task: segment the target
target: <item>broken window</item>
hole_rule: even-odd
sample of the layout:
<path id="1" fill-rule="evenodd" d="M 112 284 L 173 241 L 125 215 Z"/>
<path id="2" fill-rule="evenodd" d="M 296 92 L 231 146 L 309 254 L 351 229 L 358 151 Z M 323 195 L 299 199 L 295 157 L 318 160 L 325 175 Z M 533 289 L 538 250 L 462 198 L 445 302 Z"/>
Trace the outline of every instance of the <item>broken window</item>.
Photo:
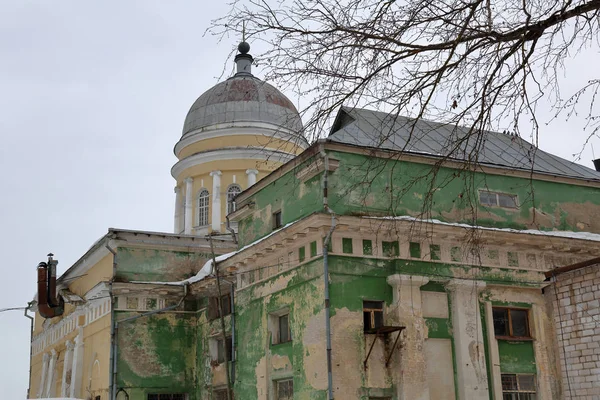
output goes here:
<path id="1" fill-rule="evenodd" d="M 217 357 L 216 361 L 220 364 L 224 363 L 226 361 L 232 361 L 232 340 L 230 336 L 225 339 L 217 339 Z M 227 350 L 227 355 L 226 353 Z"/>
<path id="2" fill-rule="evenodd" d="M 501 376 L 503 400 L 534 400 L 537 398 L 536 393 L 536 382 L 535 375 L 529 374 L 502 374 Z"/>
<path id="3" fill-rule="evenodd" d="M 383 326 L 383 301 L 363 301 L 363 310 L 364 328 L 364 332 L 370 332 L 378 329 Z"/>
<path id="4" fill-rule="evenodd" d="M 184 394 L 180 393 L 178 394 L 148 394 L 147 396 L 147 400 L 187 400 L 187 394 Z"/>
<path id="5" fill-rule="evenodd" d="M 528 320 L 529 309 L 497 307 L 493 307 L 492 311 L 493 315 L 494 328 L 495 336 L 501 338 L 531 338 Z"/>
<path id="6" fill-rule="evenodd" d="M 208 320 L 213 320 L 220 317 L 218 297 L 209 297 Z M 231 314 L 231 296 L 228 292 L 228 294 L 221 296 L 221 305 L 223 309 L 223 315 L 225 316 Z"/>
<path id="7" fill-rule="evenodd" d="M 517 196 L 509 194 L 493 192 L 483 190 L 479 190 L 479 199 L 481 204 L 485 206 L 491 206 L 509 208 L 518 208 L 517 201 Z"/>
<path id="8" fill-rule="evenodd" d="M 293 379 L 287 379 L 283 380 L 276 381 L 275 387 L 276 395 L 277 400 L 293 400 Z"/>

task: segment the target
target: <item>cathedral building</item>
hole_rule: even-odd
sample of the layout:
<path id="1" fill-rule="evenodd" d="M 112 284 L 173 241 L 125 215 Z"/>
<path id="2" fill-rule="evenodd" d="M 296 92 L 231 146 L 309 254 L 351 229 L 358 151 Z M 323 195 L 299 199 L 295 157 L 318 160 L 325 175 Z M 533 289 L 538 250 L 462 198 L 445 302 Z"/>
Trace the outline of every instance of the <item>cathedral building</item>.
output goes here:
<path id="1" fill-rule="evenodd" d="M 388 400 L 581 399 L 600 395 L 600 377 L 593 372 L 600 353 L 594 323 L 599 314 L 596 270 L 600 257 L 600 173 L 542 151 L 517 136 L 486 131 L 483 142 L 474 143 L 467 128 L 342 106 L 326 138 L 309 144 L 302 135 L 302 121 L 293 103 L 277 89 L 252 75 L 248 44 L 238 46 L 235 75 L 202 94 L 191 107 L 175 150 L 178 160 L 171 170 L 175 183 L 174 233 L 111 229 L 58 279 L 53 255 L 38 266 L 38 289 L 32 345 L 30 398 L 70 397 L 89 400 L 286 400 L 333 399 Z M 478 145 L 478 159 L 465 157 Z"/>

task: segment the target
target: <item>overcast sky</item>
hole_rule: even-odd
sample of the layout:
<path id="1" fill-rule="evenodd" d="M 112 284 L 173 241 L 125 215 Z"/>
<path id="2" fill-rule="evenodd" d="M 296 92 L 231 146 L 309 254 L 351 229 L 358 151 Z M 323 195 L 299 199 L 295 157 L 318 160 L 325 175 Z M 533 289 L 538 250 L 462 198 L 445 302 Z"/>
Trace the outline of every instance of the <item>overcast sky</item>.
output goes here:
<path id="1" fill-rule="evenodd" d="M 0 199 L 3 285 L 0 294 L 0 308 L 26 305 L 35 293 L 35 266 L 52 251 L 59 261 L 59 273 L 64 271 L 111 227 L 170 232 L 173 224 L 174 182 L 169 170 L 176 160 L 172 150 L 181 133 L 184 118 L 193 101 L 203 92 L 216 83 L 224 68 L 227 75 L 234 69 L 229 55 L 240 39 L 233 37 L 221 43 L 204 32 L 210 21 L 226 12 L 227 6 L 218 1 L 103 1 L 99 2 L 2 0 L 0 6 L 0 128 L 2 142 L 0 149 L 0 183 L 5 193 Z M 28 381 L 29 353 L 29 321 L 19 312 L 0 313 L 1 398 L 25 398 Z M 571 160 L 583 143 L 582 120 L 558 121 L 543 129 L 540 147 Z M 573 85 L 591 77 L 600 60 L 597 52 L 569 66 L 567 77 Z M 591 167 L 592 152 L 588 147 L 581 163 Z M 593 142 L 600 157 L 600 144 L 595 138 Z M 260 77 L 260 68 L 254 68 L 255 74 Z M 286 93 L 296 104 L 298 99 Z M 541 120 L 550 119 L 546 112 Z"/>

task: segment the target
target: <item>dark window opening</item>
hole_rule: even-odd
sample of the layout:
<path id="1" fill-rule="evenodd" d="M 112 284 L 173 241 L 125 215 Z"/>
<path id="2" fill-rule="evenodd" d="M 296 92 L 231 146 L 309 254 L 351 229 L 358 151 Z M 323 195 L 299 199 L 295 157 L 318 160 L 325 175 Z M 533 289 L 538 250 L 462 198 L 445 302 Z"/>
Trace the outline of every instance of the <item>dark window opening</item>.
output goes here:
<path id="1" fill-rule="evenodd" d="M 363 309 L 364 331 L 367 332 L 375 330 L 381 328 L 383 325 L 383 301 L 363 301 Z"/>
<path id="2" fill-rule="evenodd" d="M 215 400 L 228 400 L 227 391 L 227 389 L 220 389 L 216 390 L 213 390 L 213 394 L 212 399 Z"/>
<path id="3" fill-rule="evenodd" d="M 293 400 L 293 379 L 288 379 L 286 380 L 281 380 L 276 382 L 276 400 Z"/>
<path id="4" fill-rule="evenodd" d="M 218 297 L 209 297 L 208 318 L 209 320 L 213 320 L 220 317 L 220 311 L 219 306 Z M 222 296 L 221 299 L 221 305 L 223 309 L 223 315 L 226 316 L 231 314 L 231 294 L 229 293 Z"/>
<path id="5" fill-rule="evenodd" d="M 536 382 L 535 375 L 529 374 L 502 374 L 501 376 L 503 400 L 537 400 L 536 389 Z"/>
<path id="6" fill-rule="evenodd" d="M 525 309 L 509 308 L 497 307 L 492 307 L 495 336 L 501 338 L 531 338 L 528 317 L 529 311 Z"/>
<path id="7" fill-rule="evenodd" d="M 291 341 L 291 333 L 289 323 L 289 314 L 285 314 L 278 317 L 278 333 L 279 335 L 277 344 L 278 343 L 283 343 Z"/>
<path id="8" fill-rule="evenodd" d="M 230 336 L 225 339 L 217 339 L 217 361 L 220 365 L 226 361 L 232 361 L 232 340 Z M 227 354 L 225 354 L 225 350 L 227 350 Z"/>
<path id="9" fill-rule="evenodd" d="M 278 212 L 273 213 L 273 229 L 277 229 L 281 227 L 282 227 L 282 220 L 281 211 L 276 211 Z"/>

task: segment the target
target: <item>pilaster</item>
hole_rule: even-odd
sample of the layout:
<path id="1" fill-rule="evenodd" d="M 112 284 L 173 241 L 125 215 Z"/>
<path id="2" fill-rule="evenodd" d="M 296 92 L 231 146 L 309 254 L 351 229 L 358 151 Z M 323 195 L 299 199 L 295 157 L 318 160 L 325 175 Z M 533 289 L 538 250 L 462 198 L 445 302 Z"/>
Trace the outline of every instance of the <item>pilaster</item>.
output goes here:
<path id="1" fill-rule="evenodd" d="M 221 178 L 222 172 L 218 170 L 210 172 L 210 175 L 213 179 L 213 184 L 212 207 L 212 230 L 215 232 L 221 232 Z"/>
<path id="2" fill-rule="evenodd" d="M 455 350 L 455 357 L 458 381 L 458 391 L 460 399 L 479 400 L 488 400 L 489 398 L 485 351 L 483 339 L 482 321 L 480 311 L 479 292 L 485 288 L 485 282 L 460 279 L 452 279 L 445 285 L 450 293 L 452 316 L 452 321 Z"/>
<path id="3" fill-rule="evenodd" d="M 184 233 L 188 235 L 192 234 L 193 216 L 193 206 L 194 202 L 193 197 L 193 178 L 189 177 L 184 180 L 186 185 L 185 202 L 184 227 Z"/>
<path id="4" fill-rule="evenodd" d="M 386 282 L 393 287 L 393 304 L 396 313 L 395 317 L 405 329 L 403 334 L 404 338 L 402 345 L 399 376 L 397 375 L 397 382 L 399 399 L 424 400 L 429 400 L 430 396 L 427 378 L 427 368 L 424 350 L 424 343 L 426 331 L 425 319 L 423 318 L 420 286 L 424 285 L 429 281 L 428 277 L 396 274 L 388 277 Z"/>
<path id="5" fill-rule="evenodd" d="M 79 398 L 80 396 L 83 372 L 83 327 L 79 327 L 79 332 L 75 340 L 73 352 L 71 374 L 70 394 L 69 397 L 75 398 Z"/>
<path id="6" fill-rule="evenodd" d="M 54 377 L 56 366 L 57 357 L 57 353 L 53 348 L 51 351 L 49 365 L 48 369 L 48 373 L 45 392 L 45 397 L 54 397 L 54 392 L 55 388 L 54 381 Z"/>
<path id="7" fill-rule="evenodd" d="M 73 342 L 66 340 L 66 349 L 64 361 L 63 366 L 63 373 L 61 387 L 61 397 L 69 397 L 69 387 L 71 383 L 72 379 L 71 375 L 72 369 L 72 362 L 74 346 Z"/>
<path id="8" fill-rule="evenodd" d="M 43 396 L 46 384 L 46 380 L 48 371 L 48 364 L 50 360 L 50 356 L 47 352 L 43 354 L 42 363 L 42 370 L 40 380 L 40 384 L 38 388 L 37 394 L 36 398 L 40 398 Z"/>

